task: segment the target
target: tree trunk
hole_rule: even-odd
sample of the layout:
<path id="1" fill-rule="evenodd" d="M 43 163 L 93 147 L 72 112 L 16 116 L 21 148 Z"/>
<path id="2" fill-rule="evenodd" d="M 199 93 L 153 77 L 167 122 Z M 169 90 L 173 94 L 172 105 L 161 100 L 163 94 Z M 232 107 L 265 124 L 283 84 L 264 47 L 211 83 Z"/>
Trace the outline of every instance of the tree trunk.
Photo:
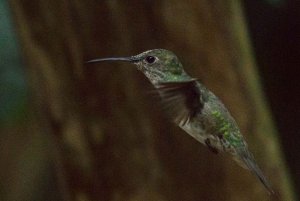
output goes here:
<path id="1" fill-rule="evenodd" d="M 218 200 L 227 201 L 279 200 L 290 201 L 294 199 L 280 146 L 261 89 L 249 43 L 242 10 L 239 1 L 205 0 L 187 2 L 183 1 L 141 1 L 133 0 L 129 3 L 120 0 L 108 1 L 73 1 L 59 0 L 32 1 L 10 0 L 14 13 L 28 68 L 28 76 L 41 132 L 47 132 L 56 145 L 54 161 L 56 165 L 61 191 L 65 200 L 95 201 L 93 200 L 170 201 Z M 177 127 L 166 120 L 154 100 L 150 99 L 146 92 L 151 86 L 143 75 L 128 64 L 104 63 L 94 66 L 86 66 L 83 62 L 94 57 L 123 56 L 134 55 L 146 49 L 165 48 L 175 52 L 185 67 L 186 71 L 194 77 L 200 78 L 203 83 L 220 97 L 236 119 L 257 161 L 273 185 L 277 195 L 271 197 L 256 178 L 249 172 L 241 168 L 230 158 L 222 154 L 216 156 Z"/>

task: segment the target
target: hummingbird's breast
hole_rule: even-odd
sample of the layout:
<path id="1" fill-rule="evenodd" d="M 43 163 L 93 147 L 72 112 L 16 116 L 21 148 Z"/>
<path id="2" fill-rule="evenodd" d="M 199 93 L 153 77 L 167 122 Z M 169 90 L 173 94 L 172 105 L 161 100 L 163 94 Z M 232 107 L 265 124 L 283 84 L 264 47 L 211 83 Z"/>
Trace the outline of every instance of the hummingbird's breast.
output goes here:
<path id="1" fill-rule="evenodd" d="M 230 114 L 220 101 L 215 95 L 210 92 L 209 97 L 203 106 L 202 110 L 192 119 L 182 126 L 180 126 L 181 128 L 198 141 L 202 143 L 210 146 L 218 150 L 226 151 L 227 152 L 231 152 L 232 148 L 231 142 L 228 140 L 232 140 L 234 135 L 233 134 L 239 131 L 236 124 Z"/>
<path id="2" fill-rule="evenodd" d="M 189 121 L 185 124 L 181 126 L 180 127 L 191 136 L 198 141 L 203 144 L 206 144 L 208 140 L 210 144 L 215 148 L 219 150 L 223 148 L 223 146 L 220 139 L 216 133 L 215 128 L 215 122 L 211 120 L 211 118 L 206 114 L 205 110 L 206 110 L 205 105 L 204 107 L 201 114 L 197 114 L 197 116 Z"/>

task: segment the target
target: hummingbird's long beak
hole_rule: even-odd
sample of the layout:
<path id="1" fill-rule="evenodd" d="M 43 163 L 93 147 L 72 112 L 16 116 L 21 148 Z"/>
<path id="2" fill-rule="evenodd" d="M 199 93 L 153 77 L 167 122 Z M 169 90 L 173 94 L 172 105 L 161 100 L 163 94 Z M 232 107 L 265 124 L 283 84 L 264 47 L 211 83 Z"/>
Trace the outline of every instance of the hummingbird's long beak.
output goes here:
<path id="1" fill-rule="evenodd" d="M 130 62 L 134 62 L 132 63 L 140 61 L 140 59 L 135 57 L 113 57 L 111 58 L 99 58 L 87 61 L 86 63 L 95 63 L 105 61 L 121 61 Z"/>

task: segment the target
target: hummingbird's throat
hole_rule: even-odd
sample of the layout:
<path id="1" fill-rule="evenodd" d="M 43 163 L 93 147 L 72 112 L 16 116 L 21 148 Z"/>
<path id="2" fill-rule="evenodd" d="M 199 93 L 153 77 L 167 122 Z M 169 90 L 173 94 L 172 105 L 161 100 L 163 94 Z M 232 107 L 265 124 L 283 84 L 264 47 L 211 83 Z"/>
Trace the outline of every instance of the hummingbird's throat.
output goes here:
<path id="1" fill-rule="evenodd" d="M 137 69 L 143 72 L 143 66 L 141 64 L 137 64 Z"/>

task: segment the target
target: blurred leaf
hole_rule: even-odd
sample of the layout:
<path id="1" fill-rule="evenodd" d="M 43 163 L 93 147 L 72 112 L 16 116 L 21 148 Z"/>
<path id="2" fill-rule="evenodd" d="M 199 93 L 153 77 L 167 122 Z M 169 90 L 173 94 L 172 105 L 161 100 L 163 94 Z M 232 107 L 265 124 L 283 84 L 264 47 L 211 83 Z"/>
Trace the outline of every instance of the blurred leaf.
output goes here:
<path id="1" fill-rule="evenodd" d="M 9 8 L 6 1 L 0 1 L 0 11 L 1 15 L 0 22 L 0 83 L 0 123 L 3 124 L 14 121 L 23 117 L 24 112 L 26 108 L 26 101 L 27 87 L 25 82 L 24 73 L 22 70 L 22 66 L 18 43 L 17 44 L 17 40 L 9 11 Z"/>
<path id="2" fill-rule="evenodd" d="M 278 7 L 282 6 L 285 2 L 285 0 L 265 0 L 265 2 L 266 2 L 272 6 L 277 7 Z"/>

